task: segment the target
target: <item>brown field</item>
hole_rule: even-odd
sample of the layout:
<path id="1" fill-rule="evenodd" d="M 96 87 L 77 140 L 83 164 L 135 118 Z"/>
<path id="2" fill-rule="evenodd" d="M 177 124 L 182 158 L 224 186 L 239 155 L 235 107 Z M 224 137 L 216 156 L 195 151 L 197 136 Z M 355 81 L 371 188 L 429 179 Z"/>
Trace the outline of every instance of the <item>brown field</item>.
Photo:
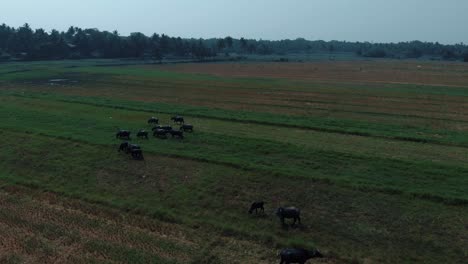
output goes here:
<path id="1" fill-rule="evenodd" d="M 203 262 L 205 257 L 215 257 L 224 263 L 270 263 L 274 261 L 264 254 L 268 253 L 274 257 L 276 252 L 254 243 L 215 234 L 207 230 L 197 230 L 178 225 L 123 212 L 73 199 L 62 197 L 53 193 L 37 191 L 23 187 L 8 187 L 0 190 L 0 263 L 126 263 L 126 255 L 134 254 L 133 250 L 137 249 L 142 263 L 159 263 L 157 259 L 174 263 L 196 263 L 198 258 Z M 242 256 L 236 253 L 233 260 L 232 252 L 243 252 Z M 204 248 L 208 246 L 212 248 L 208 251 Z M 326 263 L 334 263 L 329 259 Z"/>
<path id="2" fill-rule="evenodd" d="M 468 87 L 468 65 L 461 63 L 439 62 L 409 61 L 353 61 L 351 62 L 327 62 L 305 63 L 248 63 L 226 64 L 180 64 L 160 67 L 160 69 L 187 73 L 197 73 L 210 74 L 222 76 L 251 77 L 284 78 L 299 80 L 330 81 L 335 82 L 359 82 L 368 83 L 370 82 L 403 84 L 407 83 L 432 85 L 451 86 L 449 85 Z"/>

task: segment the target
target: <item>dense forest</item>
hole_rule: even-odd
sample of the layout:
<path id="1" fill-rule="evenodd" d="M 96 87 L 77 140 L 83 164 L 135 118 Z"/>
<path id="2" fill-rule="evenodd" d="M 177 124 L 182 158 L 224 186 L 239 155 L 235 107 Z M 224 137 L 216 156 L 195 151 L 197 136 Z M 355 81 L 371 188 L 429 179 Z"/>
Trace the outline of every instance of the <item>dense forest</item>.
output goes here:
<path id="1" fill-rule="evenodd" d="M 458 60 L 468 61 L 468 47 L 462 43 L 453 45 L 415 41 L 410 42 L 390 43 L 351 42 L 341 41 L 311 41 L 300 38 L 292 40 L 268 41 L 270 40 L 236 39 L 231 37 L 207 39 L 183 39 L 179 37 L 171 37 L 165 34 L 148 36 L 141 33 L 133 33 L 128 36 L 120 36 L 118 32 L 101 31 L 97 29 L 83 29 L 76 27 L 70 27 L 65 33 L 54 30 L 47 32 L 42 29 L 33 30 L 28 24 L 16 28 L 1 24 L 0 29 L 0 60 L 37 60 L 60 59 L 109 58 L 149 58 L 160 61 L 165 58 L 186 58 L 202 60 L 219 56 L 241 56 L 249 54 L 268 55 L 283 55 L 301 53 L 305 54 L 320 53 L 334 53 L 345 52 L 354 53 L 359 56 L 381 58 L 417 58 L 424 57 L 429 59 Z"/>

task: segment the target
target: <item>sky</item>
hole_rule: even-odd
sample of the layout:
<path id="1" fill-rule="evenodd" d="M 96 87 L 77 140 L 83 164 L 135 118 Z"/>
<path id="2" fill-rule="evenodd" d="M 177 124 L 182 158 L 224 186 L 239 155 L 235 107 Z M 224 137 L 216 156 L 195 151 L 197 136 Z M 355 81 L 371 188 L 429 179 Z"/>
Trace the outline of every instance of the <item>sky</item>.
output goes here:
<path id="1" fill-rule="evenodd" d="M 66 30 L 71 25 L 83 28 L 94 28 L 111 31 L 116 30 L 122 35 L 127 35 L 132 32 L 140 32 L 150 35 L 155 32 L 186 38 L 206 38 L 231 36 L 237 38 L 244 37 L 250 39 L 266 39 L 270 40 L 304 38 L 311 40 L 334 40 L 384 42 L 393 42 L 417 40 L 451 44 L 463 42 L 468 44 L 468 0 L 0 0 L 0 22 L 15 27 L 28 23 L 34 28 Z"/>

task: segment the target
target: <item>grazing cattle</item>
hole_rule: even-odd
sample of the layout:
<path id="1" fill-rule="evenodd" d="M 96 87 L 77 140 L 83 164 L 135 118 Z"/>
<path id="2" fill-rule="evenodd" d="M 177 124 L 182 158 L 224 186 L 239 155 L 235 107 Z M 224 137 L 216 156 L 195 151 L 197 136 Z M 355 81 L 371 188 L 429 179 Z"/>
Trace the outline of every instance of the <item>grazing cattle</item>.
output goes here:
<path id="1" fill-rule="evenodd" d="M 138 150 L 142 148 L 138 145 L 134 144 L 129 144 L 126 150 L 127 155 L 128 154 L 132 152 L 134 150 Z"/>
<path id="2" fill-rule="evenodd" d="M 172 130 L 172 127 L 167 125 L 165 126 L 158 125 L 154 127 L 153 126 L 152 131 L 154 131 L 158 129 L 160 129 L 168 131 Z"/>
<path id="3" fill-rule="evenodd" d="M 313 250 L 300 249 L 292 248 L 286 248 L 288 249 L 283 249 L 280 253 L 281 260 L 280 264 L 284 264 L 297 263 L 302 264 L 306 263 L 308 259 L 315 258 L 322 258 L 323 256 L 319 251 L 315 249 Z"/>
<path id="4" fill-rule="evenodd" d="M 171 117 L 171 119 L 174 123 L 183 124 L 184 122 L 184 118 L 180 116 L 175 116 Z"/>
<path id="5" fill-rule="evenodd" d="M 163 129 L 156 129 L 155 131 L 154 129 L 153 135 L 154 137 L 163 138 L 167 138 L 167 135 L 168 131 Z"/>
<path id="6" fill-rule="evenodd" d="M 137 134 L 137 137 L 140 138 L 144 138 L 148 139 L 148 132 L 144 130 L 140 130 Z"/>
<path id="7" fill-rule="evenodd" d="M 189 124 L 183 124 L 180 128 L 181 131 L 188 132 L 193 132 L 193 125 Z"/>
<path id="8" fill-rule="evenodd" d="M 132 158 L 136 160 L 141 160 L 145 159 L 143 157 L 142 150 L 140 149 L 132 149 L 130 153 L 131 153 Z"/>
<path id="9" fill-rule="evenodd" d="M 126 130 L 119 130 L 116 134 L 116 138 L 125 139 L 130 140 L 130 136 L 131 132 Z"/>
<path id="10" fill-rule="evenodd" d="M 129 142 L 124 142 L 120 144 L 118 152 L 123 151 L 125 151 L 126 152 L 129 146 Z"/>
<path id="11" fill-rule="evenodd" d="M 257 210 L 260 209 L 263 213 L 264 211 L 264 202 L 262 201 L 260 202 L 254 202 L 252 203 L 250 208 L 248 212 L 250 213 L 248 214 L 252 214 L 255 209 L 255 211 L 256 215 L 257 214 Z"/>
<path id="12" fill-rule="evenodd" d="M 179 139 L 183 139 L 184 138 L 183 133 L 182 131 L 173 130 L 169 131 L 169 132 L 173 138 L 176 137 L 181 138 Z"/>
<path id="13" fill-rule="evenodd" d="M 155 117 L 151 117 L 147 122 L 149 124 L 158 124 L 159 123 L 159 119 Z"/>
<path id="14" fill-rule="evenodd" d="M 293 225 L 298 221 L 300 225 L 301 224 L 300 213 L 300 209 L 299 209 L 295 207 L 287 207 L 285 208 L 281 207 L 277 209 L 276 214 L 280 219 L 283 225 L 285 224 L 284 220 L 285 218 L 290 219 L 292 218 L 294 220 Z"/>

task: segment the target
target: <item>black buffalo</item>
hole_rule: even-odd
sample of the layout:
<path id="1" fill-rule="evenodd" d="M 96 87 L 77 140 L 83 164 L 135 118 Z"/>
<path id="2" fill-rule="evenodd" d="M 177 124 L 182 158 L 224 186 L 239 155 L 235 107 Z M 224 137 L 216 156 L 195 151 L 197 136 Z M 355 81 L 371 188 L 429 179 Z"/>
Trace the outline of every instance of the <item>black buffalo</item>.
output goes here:
<path id="1" fill-rule="evenodd" d="M 173 130 L 169 131 L 169 132 L 173 138 L 176 137 L 181 138 L 179 139 L 183 139 L 184 138 L 183 133 L 182 131 Z"/>
<path id="2" fill-rule="evenodd" d="M 140 138 L 144 138 L 148 139 L 148 132 L 144 130 L 140 130 L 137 134 L 137 137 Z"/>
<path id="3" fill-rule="evenodd" d="M 139 145 L 133 144 L 129 144 L 126 150 L 127 155 L 128 154 L 132 153 L 133 150 L 141 150 L 141 147 Z"/>
<path id="4" fill-rule="evenodd" d="M 193 132 L 193 125 L 189 124 L 183 124 L 180 128 L 181 131 L 188 132 Z"/>
<path id="5" fill-rule="evenodd" d="M 130 136 L 131 132 L 126 130 L 119 130 L 116 134 L 116 138 L 125 139 L 130 140 Z"/>
<path id="6" fill-rule="evenodd" d="M 129 142 L 124 142 L 120 144 L 119 149 L 118 151 L 121 152 L 119 151 L 124 151 L 126 152 L 129 146 Z"/>
<path id="7" fill-rule="evenodd" d="M 250 208 L 248 212 L 250 213 L 248 214 L 252 214 L 255 209 L 255 211 L 256 215 L 257 214 L 257 210 L 260 209 L 263 213 L 264 211 L 264 202 L 262 201 L 260 202 L 254 202 L 252 203 Z"/>
<path id="8" fill-rule="evenodd" d="M 158 125 L 154 127 L 153 126 L 152 131 L 158 130 L 156 129 L 160 129 L 168 131 L 172 130 L 172 127 L 167 125 L 163 126 L 162 125 Z"/>
<path id="9" fill-rule="evenodd" d="M 155 117 L 151 117 L 147 122 L 149 124 L 158 124 L 159 123 L 159 119 Z"/>
<path id="10" fill-rule="evenodd" d="M 277 209 L 276 214 L 280 219 L 283 225 L 285 224 L 285 218 L 288 219 L 293 219 L 293 226 L 297 220 L 299 224 L 301 224 L 300 213 L 300 209 L 299 209 L 295 207 L 284 207 L 286 208 L 281 207 Z"/>
<path id="11" fill-rule="evenodd" d="M 184 118 L 180 116 L 175 116 L 171 117 L 171 119 L 174 123 L 183 124 L 184 122 Z"/>
<path id="12" fill-rule="evenodd" d="M 308 259 L 315 258 L 322 258 L 323 256 L 319 251 L 315 249 L 313 250 L 309 250 L 297 248 L 286 248 L 288 249 L 283 249 L 280 253 L 281 260 L 280 264 L 284 264 L 297 263 L 302 264 L 306 263 Z"/>
<path id="13" fill-rule="evenodd" d="M 156 129 L 155 131 L 154 129 L 153 135 L 154 137 L 163 138 L 167 138 L 167 135 L 168 131 L 163 129 Z"/>
<path id="14" fill-rule="evenodd" d="M 140 149 L 131 149 L 130 153 L 133 159 L 137 160 L 141 160 L 145 159 L 143 157 L 142 150 Z"/>

